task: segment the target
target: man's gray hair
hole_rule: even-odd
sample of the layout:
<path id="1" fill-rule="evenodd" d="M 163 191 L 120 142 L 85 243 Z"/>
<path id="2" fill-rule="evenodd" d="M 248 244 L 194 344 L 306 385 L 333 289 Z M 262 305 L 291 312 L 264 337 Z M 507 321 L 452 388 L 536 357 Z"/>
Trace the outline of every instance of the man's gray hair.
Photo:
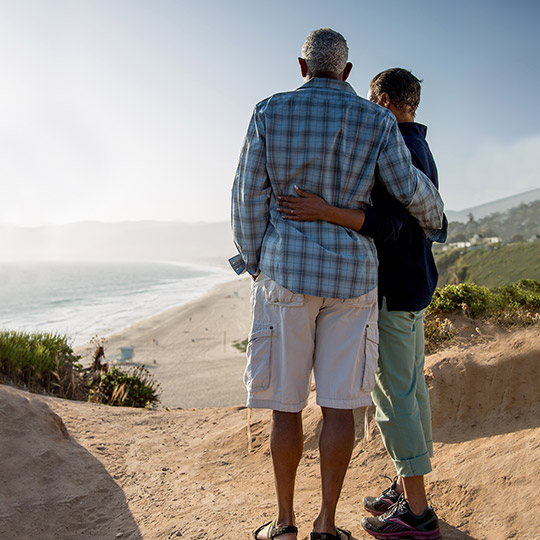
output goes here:
<path id="1" fill-rule="evenodd" d="M 346 66 L 348 58 L 348 47 L 345 38 L 339 33 L 329 28 L 322 28 L 317 30 L 312 31 L 306 39 L 302 48 L 302 57 L 306 62 L 308 68 L 311 74 L 323 72 L 337 74 L 341 74 Z"/>

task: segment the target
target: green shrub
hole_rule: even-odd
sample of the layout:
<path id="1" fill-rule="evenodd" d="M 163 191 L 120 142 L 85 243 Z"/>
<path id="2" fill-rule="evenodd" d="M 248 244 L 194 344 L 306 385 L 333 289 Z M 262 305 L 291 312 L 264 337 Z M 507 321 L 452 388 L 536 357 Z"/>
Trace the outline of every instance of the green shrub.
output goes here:
<path id="1" fill-rule="evenodd" d="M 127 371 L 121 370 L 113 366 L 109 367 L 105 367 L 99 378 L 98 378 L 90 385 L 90 401 L 118 406 L 139 407 L 150 407 L 154 405 L 159 401 L 158 394 L 159 385 L 156 384 L 148 370 L 143 366 L 135 367 Z"/>
<path id="2" fill-rule="evenodd" d="M 540 284 L 533 280 L 528 279 L 519 281 L 513 284 L 502 287 L 496 287 L 492 290 L 498 297 L 498 302 L 501 308 L 523 307 L 532 309 L 540 307 Z"/>
<path id="3" fill-rule="evenodd" d="M 480 317 L 489 319 L 501 326 L 526 326 L 540 324 L 540 284 L 533 280 L 522 280 L 510 285 L 490 288 L 470 283 L 465 283 L 457 285 L 448 285 L 435 291 L 432 301 L 427 310 L 424 325 L 427 352 L 433 352 L 443 343 L 453 338 L 457 333 L 453 324 L 441 315 L 458 312 L 472 319 Z"/>
<path id="4" fill-rule="evenodd" d="M 41 391 L 51 394 L 72 399 L 84 399 L 88 393 L 81 375 L 80 357 L 74 353 L 66 337 L 55 333 L 29 333 L 5 330 L 0 332 L 0 379 L 36 392 Z"/>
<path id="5" fill-rule="evenodd" d="M 469 283 L 455 285 L 448 285 L 442 288 L 436 290 L 431 303 L 428 309 L 432 312 L 445 313 L 451 313 L 459 310 L 463 311 L 466 315 L 472 318 L 484 315 L 490 312 L 493 308 L 495 300 L 493 295 L 487 287 Z"/>
<path id="6" fill-rule="evenodd" d="M 33 392 L 46 393 L 69 399 L 84 400 L 90 399 L 99 403 L 137 407 L 148 407 L 156 404 L 159 400 L 159 386 L 144 366 L 133 368 L 127 371 L 101 363 L 104 356 L 103 340 L 93 339 L 96 350 L 92 366 L 84 369 L 79 362 L 80 356 L 75 354 L 67 338 L 58 334 L 50 333 L 30 333 L 5 330 L 0 332 L 0 382 L 13 384 Z"/>
<path id="7" fill-rule="evenodd" d="M 439 317 L 426 317 L 424 320 L 425 346 L 426 352 L 429 354 L 437 349 L 439 345 L 450 340 L 456 336 L 457 330 L 453 324 L 449 319 L 445 318 L 441 320 Z"/>
<path id="8" fill-rule="evenodd" d="M 470 318 L 482 317 L 486 316 L 497 319 L 506 312 L 512 310 L 534 310 L 540 307 L 540 284 L 533 280 L 522 280 L 513 284 L 502 287 L 489 288 L 471 283 L 464 283 L 457 285 L 449 285 L 436 290 L 428 310 L 429 313 L 441 314 L 461 311 Z"/>

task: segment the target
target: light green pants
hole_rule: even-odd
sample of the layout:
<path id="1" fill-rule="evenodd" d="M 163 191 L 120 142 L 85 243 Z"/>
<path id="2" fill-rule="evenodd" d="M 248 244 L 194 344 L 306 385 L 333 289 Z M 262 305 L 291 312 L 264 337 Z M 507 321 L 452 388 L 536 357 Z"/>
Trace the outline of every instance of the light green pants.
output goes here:
<path id="1" fill-rule="evenodd" d="M 433 450 L 429 396 L 424 374 L 424 310 L 415 312 L 395 311 L 387 311 L 385 298 L 379 314 L 379 362 L 376 377 L 376 385 L 372 395 L 376 410 L 375 418 L 380 431 L 387 451 L 394 463 L 398 475 L 406 477 L 424 475 L 431 471 L 430 459 L 433 455 Z"/>

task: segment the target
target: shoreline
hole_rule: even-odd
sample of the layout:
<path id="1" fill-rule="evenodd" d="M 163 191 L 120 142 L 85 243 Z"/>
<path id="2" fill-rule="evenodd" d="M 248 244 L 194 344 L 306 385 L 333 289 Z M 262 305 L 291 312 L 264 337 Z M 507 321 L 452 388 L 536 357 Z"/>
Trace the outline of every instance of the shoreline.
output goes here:
<path id="1" fill-rule="evenodd" d="M 18 261 L 10 265 L 0 265 L 0 273 L 6 285 L 0 310 L 1 328 L 7 330 L 35 333 L 42 332 L 66 336 L 74 348 L 81 348 L 95 336 L 105 337 L 118 333 L 143 320 L 202 297 L 215 286 L 234 279 L 235 275 L 230 268 L 211 263 L 176 261 L 135 261 Z"/>
<path id="2" fill-rule="evenodd" d="M 225 283 L 229 283 L 229 278 L 223 281 L 219 280 L 207 287 L 198 291 L 194 297 L 190 295 L 188 299 L 182 300 L 178 304 L 166 306 L 163 306 L 156 311 L 144 315 L 130 322 L 126 322 L 124 326 L 113 329 L 108 333 L 102 336 L 97 335 L 107 340 L 111 336 L 121 333 L 133 326 L 139 323 L 157 316 L 167 311 L 172 310 L 196 301 L 211 293 L 214 288 Z M 177 263 L 156 261 L 157 264 L 169 265 L 204 270 L 210 268 L 221 271 L 227 269 L 214 266 L 206 267 L 201 264 Z M 84 340 L 79 340 L 75 337 L 75 341 L 74 348 L 78 349 L 87 345 L 89 341 L 85 338 Z"/>
<path id="3" fill-rule="evenodd" d="M 125 366 L 144 365 L 161 386 L 161 408 L 195 408 L 237 406 L 244 405 L 246 393 L 241 377 L 245 366 L 245 354 L 238 351 L 232 344 L 247 337 L 250 322 L 249 299 L 251 280 L 246 276 L 215 285 L 203 296 L 139 321 L 106 337 L 104 347 L 107 362 L 119 356 L 119 347 L 134 347 L 133 362 Z M 76 352 L 82 355 L 84 363 L 89 362 L 94 348 L 89 342 L 75 347 Z"/>

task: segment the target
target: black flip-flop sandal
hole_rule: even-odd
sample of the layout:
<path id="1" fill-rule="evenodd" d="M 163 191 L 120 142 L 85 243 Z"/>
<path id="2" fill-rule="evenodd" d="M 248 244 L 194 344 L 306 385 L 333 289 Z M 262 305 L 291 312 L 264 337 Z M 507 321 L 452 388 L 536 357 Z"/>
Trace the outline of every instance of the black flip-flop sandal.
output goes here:
<path id="1" fill-rule="evenodd" d="M 352 540 L 352 536 L 351 532 L 347 530 L 342 528 L 336 527 L 337 532 L 342 534 L 335 535 L 328 533 L 312 532 L 310 536 L 311 540 L 342 540 L 344 534 L 346 540 Z"/>
<path id="2" fill-rule="evenodd" d="M 264 529 L 270 525 L 270 528 L 268 532 L 268 538 L 271 539 L 275 538 L 277 536 L 287 533 L 298 534 L 298 528 L 294 525 L 275 527 L 276 523 L 275 520 L 267 523 L 259 527 L 252 532 L 253 538 L 257 540 L 257 535 Z"/>

